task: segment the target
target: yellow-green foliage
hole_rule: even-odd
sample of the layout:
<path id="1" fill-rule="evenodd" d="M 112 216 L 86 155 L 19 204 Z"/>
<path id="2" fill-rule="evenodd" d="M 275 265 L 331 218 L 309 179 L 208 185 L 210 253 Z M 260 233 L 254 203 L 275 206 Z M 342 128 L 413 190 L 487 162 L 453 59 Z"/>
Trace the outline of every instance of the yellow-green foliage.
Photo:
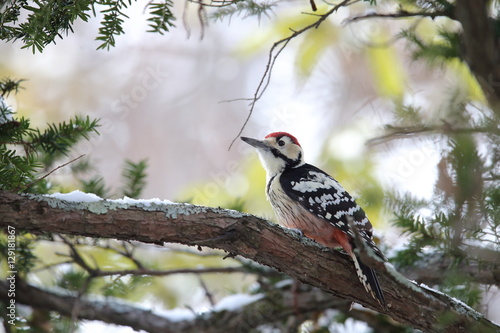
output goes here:
<path id="1" fill-rule="evenodd" d="M 295 9 L 287 14 L 285 13 L 277 18 L 270 27 L 262 31 L 254 32 L 244 40 L 238 48 L 238 53 L 245 56 L 269 49 L 275 42 L 291 36 L 296 31 L 298 31 L 316 22 L 319 17 L 312 15 L 298 14 Z M 297 73 L 302 76 L 309 76 L 317 63 L 320 57 L 327 48 L 334 46 L 338 39 L 338 26 L 327 20 L 321 23 L 322 24 L 307 31 L 298 38 L 299 43 L 296 55 L 296 65 Z M 328 6 L 318 6 L 318 12 L 325 12 Z M 310 11 L 309 7 L 305 7 L 304 12 Z"/>
<path id="2" fill-rule="evenodd" d="M 405 91 L 405 86 L 406 76 L 395 47 L 390 45 L 367 47 L 366 50 L 371 71 L 373 75 L 374 85 L 380 96 L 394 99 L 401 100 Z M 372 35 L 372 40 L 374 45 L 381 44 L 387 41 L 390 37 L 389 33 L 380 32 Z"/>
<path id="3" fill-rule="evenodd" d="M 242 160 L 238 162 L 239 166 L 234 173 L 220 174 L 215 173 L 213 177 L 209 177 L 205 182 L 194 184 L 188 187 L 179 195 L 180 201 L 196 204 L 214 207 L 222 207 L 247 212 L 270 219 L 274 218 L 271 208 L 267 202 L 265 196 L 265 172 L 258 159 L 256 154 L 247 160 Z M 234 191 L 234 185 L 245 191 Z M 235 197 L 234 192 L 240 194 Z"/>
<path id="4" fill-rule="evenodd" d="M 447 62 L 447 67 L 456 74 L 457 78 L 457 82 L 459 82 L 467 95 L 468 99 L 478 102 L 482 103 L 486 103 L 486 99 L 484 93 L 479 84 L 477 80 L 472 74 L 468 66 L 463 62 L 458 59 L 452 59 Z"/>

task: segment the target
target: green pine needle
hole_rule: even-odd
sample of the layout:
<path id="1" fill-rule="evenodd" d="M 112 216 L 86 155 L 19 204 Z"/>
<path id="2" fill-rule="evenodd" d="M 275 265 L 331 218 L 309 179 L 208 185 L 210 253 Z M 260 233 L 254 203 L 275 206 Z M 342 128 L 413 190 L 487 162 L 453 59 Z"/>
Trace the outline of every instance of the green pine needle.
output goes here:
<path id="1" fill-rule="evenodd" d="M 173 6 L 173 1 L 167 0 L 163 2 L 150 2 L 147 6 L 150 10 L 149 12 L 150 16 L 147 20 L 150 28 L 147 32 L 154 32 L 162 34 L 162 35 L 166 32 L 168 32 L 170 27 L 176 27 L 172 22 L 176 20 L 171 10 Z"/>
<path id="2" fill-rule="evenodd" d="M 122 174 L 124 181 L 125 185 L 123 191 L 123 195 L 132 198 L 137 198 L 140 196 L 146 185 L 146 178 L 147 160 L 142 160 L 136 163 L 131 161 L 127 160 L 124 167 Z"/>

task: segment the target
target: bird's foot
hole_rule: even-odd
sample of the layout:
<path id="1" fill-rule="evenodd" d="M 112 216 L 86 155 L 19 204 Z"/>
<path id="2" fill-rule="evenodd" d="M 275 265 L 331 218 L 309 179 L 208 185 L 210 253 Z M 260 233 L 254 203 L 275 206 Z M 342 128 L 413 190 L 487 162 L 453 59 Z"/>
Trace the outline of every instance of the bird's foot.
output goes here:
<path id="1" fill-rule="evenodd" d="M 298 237 L 300 239 L 304 237 L 304 233 L 299 229 L 295 228 L 289 228 L 289 230 L 295 233 Z"/>

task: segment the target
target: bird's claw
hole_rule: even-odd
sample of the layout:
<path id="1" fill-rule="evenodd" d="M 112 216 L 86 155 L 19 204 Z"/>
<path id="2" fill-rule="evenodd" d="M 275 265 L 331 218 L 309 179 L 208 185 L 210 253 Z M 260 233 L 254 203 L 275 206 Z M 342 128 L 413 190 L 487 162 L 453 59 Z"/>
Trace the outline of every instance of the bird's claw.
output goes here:
<path id="1" fill-rule="evenodd" d="M 299 238 L 300 239 L 304 237 L 304 233 L 299 229 L 295 228 L 289 228 L 289 230 L 295 233 Z"/>

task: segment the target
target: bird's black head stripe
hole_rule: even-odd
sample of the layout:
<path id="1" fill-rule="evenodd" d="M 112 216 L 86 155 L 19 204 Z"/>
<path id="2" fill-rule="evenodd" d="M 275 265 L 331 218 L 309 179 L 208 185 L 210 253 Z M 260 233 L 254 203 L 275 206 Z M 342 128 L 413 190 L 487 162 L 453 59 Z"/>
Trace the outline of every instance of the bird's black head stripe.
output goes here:
<path id="1" fill-rule="evenodd" d="M 271 148 L 271 151 L 275 157 L 283 159 L 286 163 L 286 166 L 291 168 L 295 167 L 300 164 L 302 156 L 302 152 L 299 152 L 299 154 L 296 159 L 293 159 L 289 158 L 282 153 L 277 149 L 275 148 Z"/>
<path id="2" fill-rule="evenodd" d="M 299 152 L 299 154 L 295 160 L 290 160 L 293 161 L 293 162 L 289 164 L 287 160 L 287 165 L 290 167 L 295 167 L 299 165 L 302 159 L 302 152 Z"/>

